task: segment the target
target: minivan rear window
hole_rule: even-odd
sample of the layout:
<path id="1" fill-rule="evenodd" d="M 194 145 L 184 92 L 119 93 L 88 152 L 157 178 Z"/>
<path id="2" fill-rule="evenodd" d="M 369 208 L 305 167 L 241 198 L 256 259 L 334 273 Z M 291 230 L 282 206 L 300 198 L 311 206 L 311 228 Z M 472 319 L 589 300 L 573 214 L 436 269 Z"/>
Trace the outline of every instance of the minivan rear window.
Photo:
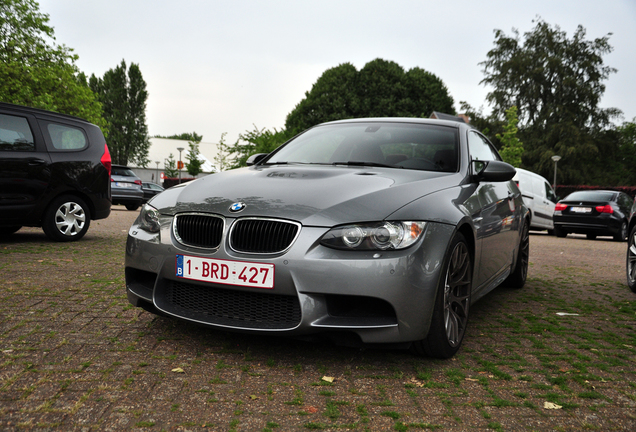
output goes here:
<path id="1" fill-rule="evenodd" d="M 81 129 L 72 127 L 71 126 L 52 123 L 48 123 L 47 127 L 53 146 L 56 150 L 76 150 L 85 148 L 87 144 L 87 140 L 85 134 Z"/>
<path id="2" fill-rule="evenodd" d="M 26 118 L 10 115 L 0 114 L 0 151 L 35 151 L 35 145 L 34 138 Z"/>

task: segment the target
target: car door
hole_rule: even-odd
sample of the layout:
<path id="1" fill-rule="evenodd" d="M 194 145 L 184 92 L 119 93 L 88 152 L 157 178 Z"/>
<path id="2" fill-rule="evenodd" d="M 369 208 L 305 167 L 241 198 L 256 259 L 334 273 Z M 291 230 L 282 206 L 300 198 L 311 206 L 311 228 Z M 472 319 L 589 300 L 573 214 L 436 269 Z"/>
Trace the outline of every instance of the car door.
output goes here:
<path id="1" fill-rule="evenodd" d="M 50 160 L 34 117 L 26 114 L 0 110 L 0 220 L 5 224 L 25 225 L 31 218 L 37 220 L 50 182 Z"/>
<path id="2" fill-rule="evenodd" d="M 489 182 L 483 181 L 478 184 L 475 194 L 479 202 L 480 210 L 473 218 L 477 234 L 478 247 L 480 248 L 480 261 L 475 276 L 477 291 L 484 289 L 503 276 L 508 267 L 512 262 L 513 251 L 516 244 L 517 231 L 513 231 L 514 224 L 515 200 L 520 194 L 512 182 Z M 474 169 L 478 170 L 486 161 L 501 160 L 495 149 L 484 136 L 475 131 L 468 131 L 468 138 L 469 150 Z M 478 292 L 474 293 L 479 296 Z"/>

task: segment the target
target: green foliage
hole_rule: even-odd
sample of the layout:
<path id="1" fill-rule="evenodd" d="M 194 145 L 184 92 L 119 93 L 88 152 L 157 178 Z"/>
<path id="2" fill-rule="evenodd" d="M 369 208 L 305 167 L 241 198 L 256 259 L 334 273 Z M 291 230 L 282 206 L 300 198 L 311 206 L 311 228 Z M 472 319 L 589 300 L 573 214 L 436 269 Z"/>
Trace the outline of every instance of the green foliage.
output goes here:
<path id="1" fill-rule="evenodd" d="M 175 161 L 174 156 L 171 152 L 169 156 L 164 162 L 164 173 L 167 178 L 174 178 L 178 177 L 178 172 L 176 159 Z"/>
<path id="2" fill-rule="evenodd" d="M 107 71 L 101 79 L 92 74 L 89 83 L 90 87 L 97 95 L 103 106 L 104 116 L 109 124 L 109 134 L 108 141 L 110 153 L 114 163 L 126 165 L 132 162 L 144 168 L 149 164 L 148 153 L 150 144 L 146 122 L 145 112 L 148 95 L 145 82 L 138 65 L 132 62 L 128 69 L 123 59 L 121 63 L 115 68 Z"/>
<path id="3" fill-rule="evenodd" d="M 553 27 L 539 19 L 532 31 L 525 33 L 522 41 L 517 30 L 513 30 L 513 36 L 507 36 L 500 30 L 495 31 L 495 47 L 487 55 L 487 60 L 481 63 L 485 76 L 481 83 L 493 88 L 486 98 L 492 106 L 494 118 L 501 120 L 509 106 L 518 106 L 519 126 L 519 135 L 527 151 L 523 155 L 523 165 L 533 171 L 548 176 L 553 164 L 550 158 L 557 153 L 563 158 L 559 165 L 559 172 L 565 182 L 582 183 L 593 181 L 584 168 L 597 162 L 599 154 L 605 151 L 602 135 L 610 127 L 610 120 L 621 112 L 615 108 L 601 109 L 599 103 L 605 90 L 604 82 L 615 69 L 604 65 L 602 56 L 612 51 L 608 35 L 591 41 L 585 39 L 586 30 L 580 25 L 571 39 L 557 26 Z"/>
<path id="4" fill-rule="evenodd" d="M 193 177 L 195 177 L 202 172 L 203 160 L 199 159 L 200 152 L 198 142 L 188 142 L 189 149 L 186 158 L 188 161 L 185 165 L 188 173 Z"/>
<path id="5" fill-rule="evenodd" d="M 54 29 L 48 25 L 49 16 L 40 12 L 38 3 L 33 0 L 2 0 L 0 6 L 0 101 L 40 108 L 81 117 L 100 126 L 106 132 L 101 106 L 96 97 L 88 86 L 86 76 L 80 72 L 75 63 L 78 58 L 69 47 L 55 44 Z"/>
<path id="6" fill-rule="evenodd" d="M 500 151 L 500 155 L 505 162 L 509 163 L 515 167 L 521 167 L 521 159 L 523 152 L 523 144 L 517 137 L 518 128 L 517 107 L 512 105 L 506 112 L 507 123 L 504 127 L 504 133 L 496 135 L 502 144 Z"/>
<path id="7" fill-rule="evenodd" d="M 406 72 L 397 63 L 380 59 L 376 59 L 366 64 L 359 72 L 351 63 L 345 63 L 325 71 L 313 86 L 310 92 L 306 92 L 305 97 L 286 118 L 286 128 L 292 135 L 322 122 L 349 118 L 368 117 L 428 117 L 432 111 L 440 111 L 454 114 L 453 100 L 443 82 L 433 74 L 420 68 L 414 68 Z"/>
<path id="8" fill-rule="evenodd" d="M 289 139 L 289 133 L 285 130 L 279 131 L 275 129 L 271 131 L 265 128 L 259 129 L 254 124 L 254 129 L 239 135 L 239 138 L 233 146 L 229 146 L 228 151 L 232 156 L 230 160 L 230 169 L 245 166 L 248 158 L 252 155 L 258 153 L 270 153 Z"/>
<path id="9" fill-rule="evenodd" d="M 217 172 L 221 172 L 227 170 L 230 166 L 231 151 L 229 146 L 225 143 L 225 137 L 227 133 L 223 132 L 217 146 L 217 153 L 214 158 L 215 165 L 214 166 Z"/>
<path id="10" fill-rule="evenodd" d="M 192 133 L 185 133 L 177 134 L 169 136 L 165 136 L 157 135 L 153 137 L 157 138 L 172 139 L 189 141 L 192 142 L 200 143 L 202 141 L 203 137 L 202 135 L 198 135 L 197 133 L 193 131 Z"/>

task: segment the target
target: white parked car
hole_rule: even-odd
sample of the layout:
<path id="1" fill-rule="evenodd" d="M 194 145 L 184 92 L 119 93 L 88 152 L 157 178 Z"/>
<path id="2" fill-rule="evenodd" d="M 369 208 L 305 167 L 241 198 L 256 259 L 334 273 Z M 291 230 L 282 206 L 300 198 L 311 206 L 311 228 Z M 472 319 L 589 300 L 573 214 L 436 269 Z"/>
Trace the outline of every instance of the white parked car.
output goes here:
<path id="1" fill-rule="evenodd" d="M 536 230 L 547 230 L 552 235 L 554 230 L 553 217 L 555 206 L 558 199 L 552 187 L 545 178 L 533 172 L 518 168 L 516 168 L 516 174 L 513 179 L 522 193 L 523 200 L 525 204 L 531 212 L 531 223 L 530 228 Z"/>

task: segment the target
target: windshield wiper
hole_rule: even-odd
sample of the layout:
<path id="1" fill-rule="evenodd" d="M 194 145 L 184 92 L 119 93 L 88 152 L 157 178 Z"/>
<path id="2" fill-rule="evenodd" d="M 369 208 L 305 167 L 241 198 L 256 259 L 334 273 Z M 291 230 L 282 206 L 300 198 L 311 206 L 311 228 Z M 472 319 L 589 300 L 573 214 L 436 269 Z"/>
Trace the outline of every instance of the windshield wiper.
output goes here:
<path id="1" fill-rule="evenodd" d="M 398 168 L 403 169 L 403 167 L 401 166 L 392 165 L 381 163 L 374 162 L 356 161 L 349 161 L 343 162 L 345 161 L 341 162 L 333 162 L 332 165 L 336 165 L 359 166 L 366 166 L 377 167 Z"/>

